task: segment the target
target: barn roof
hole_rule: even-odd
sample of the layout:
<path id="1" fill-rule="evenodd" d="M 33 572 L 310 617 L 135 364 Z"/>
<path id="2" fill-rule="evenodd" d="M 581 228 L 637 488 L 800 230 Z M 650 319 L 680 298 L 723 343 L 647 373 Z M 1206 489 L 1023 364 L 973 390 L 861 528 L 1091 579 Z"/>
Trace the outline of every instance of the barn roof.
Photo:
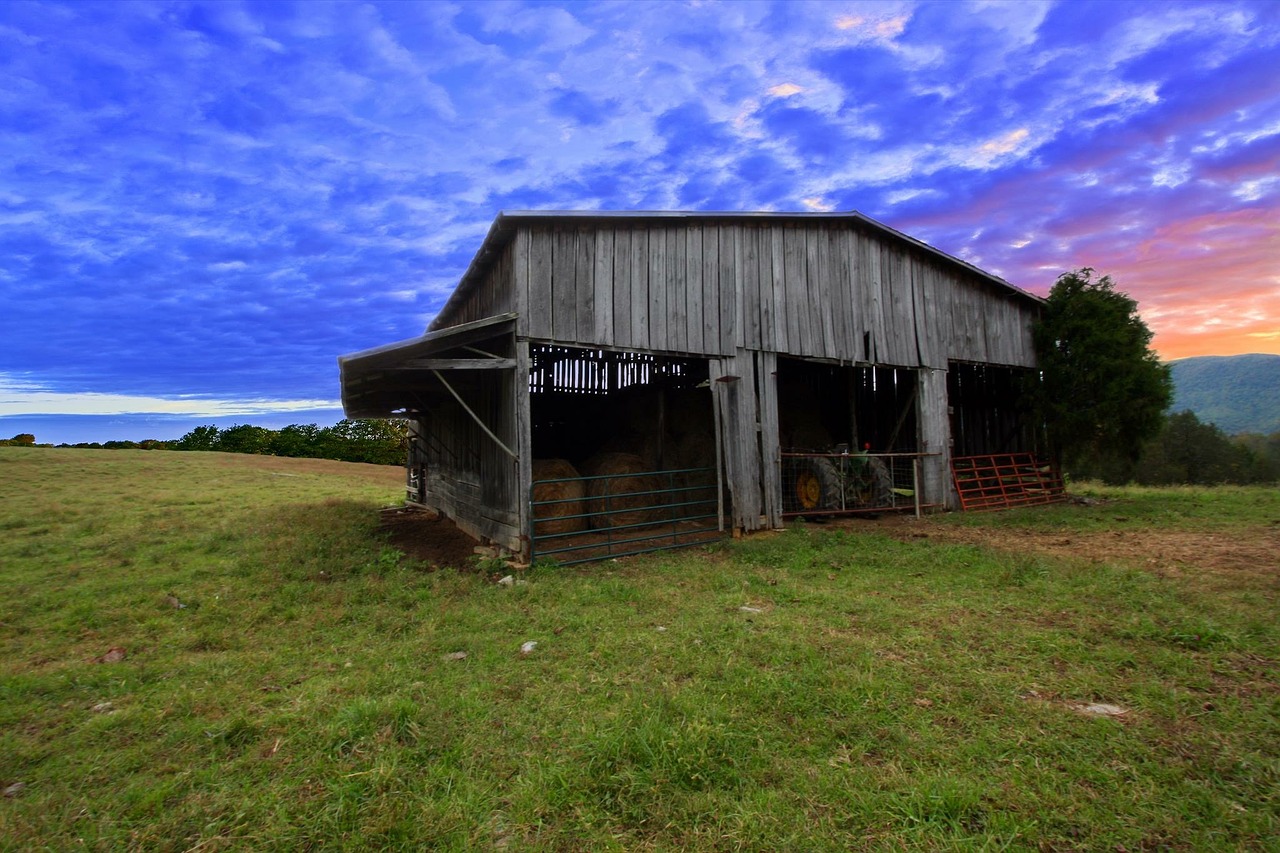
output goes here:
<path id="1" fill-rule="evenodd" d="M 521 225 L 583 224 L 616 225 L 620 223 L 704 223 L 716 221 L 807 222 L 823 221 L 856 224 L 912 246 L 946 265 L 961 268 L 1019 298 L 1043 305 L 1042 299 L 980 268 L 856 211 L 838 212 L 707 212 L 685 211 L 544 211 L 499 211 L 485 238 L 454 291 L 427 330 L 445 328 L 441 324 L 483 279 Z"/>

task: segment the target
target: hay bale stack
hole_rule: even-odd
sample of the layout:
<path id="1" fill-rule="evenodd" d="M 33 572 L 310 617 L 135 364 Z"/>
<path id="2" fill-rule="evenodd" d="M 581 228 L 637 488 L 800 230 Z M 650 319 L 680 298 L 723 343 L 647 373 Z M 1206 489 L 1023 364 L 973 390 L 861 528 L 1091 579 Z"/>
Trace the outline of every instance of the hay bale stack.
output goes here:
<path id="1" fill-rule="evenodd" d="M 586 477 L 603 477 L 586 482 L 587 511 L 592 513 L 592 526 L 600 529 L 663 521 L 663 511 L 659 508 L 647 508 L 663 502 L 663 495 L 634 493 L 649 492 L 662 488 L 661 479 L 652 475 L 630 476 L 649 470 L 640 456 L 631 453 L 608 452 L 595 455 L 582 466 Z"/>
<path id="2" fill-rule="evenodd" d="M 582 476 L 571 463 L 563 459 L 544 459 L 532 461 L 532 478 L 535 482 L 532 493 L 534 502 L 555 500 L 565 502 L 534 507 L 534 534 L 538 536 L 559 535 L 580 531 L 586 529 L 586 518 L 568 518 L 564 516 L 581 516 L 585 511 L 585 491 L 583 481 L 575 478 Z M 572 482 L 537 483 L 538 480 L 559 480 L 572 478 Z"/>

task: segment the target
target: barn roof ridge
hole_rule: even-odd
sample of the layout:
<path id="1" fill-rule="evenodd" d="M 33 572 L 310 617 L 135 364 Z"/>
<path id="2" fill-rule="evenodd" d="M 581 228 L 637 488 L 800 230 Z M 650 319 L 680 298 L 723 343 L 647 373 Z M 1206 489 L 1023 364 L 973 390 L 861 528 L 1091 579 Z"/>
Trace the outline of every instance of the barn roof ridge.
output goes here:
<path id="1" fill-rule="evenodd" d="M 444 327 L 436 326 L 478 283 L 513 237 L 516 229 L 521 223 L 588 222 L 632 222 L 676 220 L 836 221 L 858 223 L 906 243 L 947 264 L 960 267 L 1019 298 L 1043 305 L 1044 300 L 1004 279 L 856 210 L 842 211 L 705 211 L 658 210 L 634 211 L 600 210 L 504 210 L 498 212 L 479 248 L 459 280 L 457 285 L 428 327 L 429 332 Z"/>

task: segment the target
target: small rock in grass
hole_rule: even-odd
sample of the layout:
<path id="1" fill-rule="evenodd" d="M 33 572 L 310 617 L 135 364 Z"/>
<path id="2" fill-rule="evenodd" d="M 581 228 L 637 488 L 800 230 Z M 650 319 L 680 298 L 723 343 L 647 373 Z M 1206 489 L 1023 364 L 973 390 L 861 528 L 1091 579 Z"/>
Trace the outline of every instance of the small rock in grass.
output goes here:
<path id="1" fill-rule="evenodd" d="M 113 647 L 104 654 L 95 660 L 98 663 L 110 663 L 119 662 L 125 659 L 126 655 L 126 650 L 121 647 Z"/>
<path id="2" fill-rule="evenodd" d="M 451 653 L 443 655 L 442 659 L 446 661 L 459 661 L 467 659 L 467 652 L 463 651 L 456 651 Z"/>
<path id="3" fill-rule="evenodd" d="M 496 584 L 506 587 L 513 587 L 515 584 L 515 578 L 511 575 L 507 575 L 498 580 Z"/>
<path id="4" fill-rule="evenodd" d="M 523 656 L 527 656 L 533 652 L 537 645 L 537 641 L 527 641 L 520 646 L 520 654 Z"/>
<path id="5" fill-rule="evenodd" d="M 1128 709 L 1108 703 L 1076 702 L 1067 703 L 1072 709 L 1085 714 L 1110 717 L 1120 717 L 1129 713 Z"/>
<path id="6" fill-rule="evenodd" d="M 109 713 L 115 710 L 113 703 L 109 701 L 105 701 L 96 704 L 90 709 L 94 712 L 99 713 Z"/>
<path id="7" fill-rule="evenodd" d="M 763 612 L 762 608 L 758 608 L 744 605 L 738 608 L 740 612 L 753 613 L 758 614 Z"/>
<path id="8" fill-rule="evenodd" d="M 15 782 L 4 788 L 3 795 L 8 798 L 16 797 L 25 787 L 25 783 L 21 782 Z"/>
<path id="9" fill-rule="evenodd" d="M 185 609 L 187 605 L 183 603 L 173 594 L 166 595 L 166 604 L 173 609 Z"/>
<path id="10" fill-rule="evenodd" d="M 657 632 L 666 632 L 667 628 L 664 626 L 657 626 L 656 629 Z"/>

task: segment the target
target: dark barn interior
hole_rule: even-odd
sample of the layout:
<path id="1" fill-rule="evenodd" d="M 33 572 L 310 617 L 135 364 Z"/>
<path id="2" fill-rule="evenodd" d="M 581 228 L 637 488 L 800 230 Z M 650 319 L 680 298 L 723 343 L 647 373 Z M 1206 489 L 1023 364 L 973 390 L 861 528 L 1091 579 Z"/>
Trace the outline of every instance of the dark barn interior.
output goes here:
<path id="1" fill-rule="evenodd" d="M 823 452 L 842 444 L 856 450 L 869 446 L 872 453 L 917 452 L 916 371 L 900 368 L 866 365 L 846 366 L 779 357 L 777 376 L 780 444 L 785 449 Z"/>
<path id="2" fill-rule="evenodd" d="M 560 458 L 578 466 L 601 452 L 631 453 L 641 457 L 650 471 L 707 466 L 714 460 L 714 429 L 706 360 L 665 357 L 652 354 L 593 350 L 571 347 L 538 345 L 530 347 L 530 415 L 533 456 L 539 459 Z"/>
<path id="3" fill-rule="evenodd" d="M 1037 428 L 1030 414 L 1028 390 L 1037 375 L 1033 369 L 954 361 L 949 364 L 948 381 L 948 402 L 951 420 L 952 452 L 955 457 L 962 457 L 1021 452 L 1039 452 L 1044 450 L 1043 431 Z"/>

